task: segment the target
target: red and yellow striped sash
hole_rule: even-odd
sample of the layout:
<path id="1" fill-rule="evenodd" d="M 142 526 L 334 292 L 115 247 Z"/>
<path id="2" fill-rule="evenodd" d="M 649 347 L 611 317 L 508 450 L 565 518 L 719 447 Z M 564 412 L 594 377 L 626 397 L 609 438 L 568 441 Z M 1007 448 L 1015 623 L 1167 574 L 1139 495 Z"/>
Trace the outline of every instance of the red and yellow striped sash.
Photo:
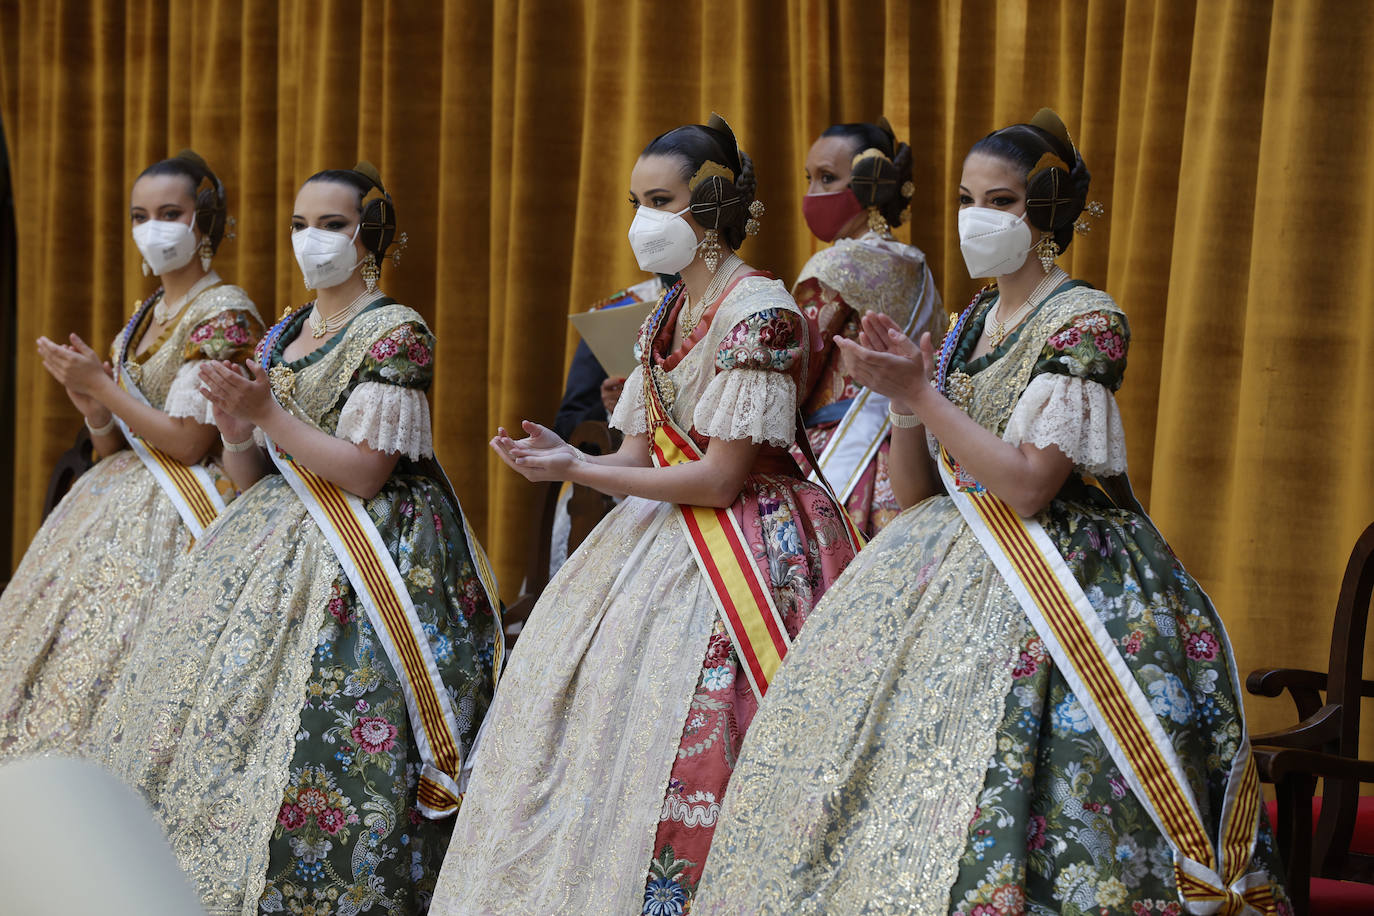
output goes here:
<path id="1" fill-rule="evenodd" d="M 1231 772 L 1221 818 L 1218 847 L 1214 847 L 1178 756 L 1150 705 L 1087 598 L 1038 521 L 1021 517 L 998 497 L 975 483 L 965 483 L 950 455 L 942 447 L 940 469 L 945 485 L 970 527 L 1025 610 L 1036 631 L 1136 795 L 1175 850 L 1175 872 L 1181 898 L 1189 912 L 1232 914 L 1275 911 L 1267 874 L 1248 872 L 1257 836 L 1259 793 L 1257 774 L 1247 740 L 1243 739 Z M 1216 848 L 1221 850 L 1220 868 Z"/>
<path id="2" fill-rule="evenodd" d="M 745 675 L 757 697 L 762 698 L 788 650 L 790 641 L 768 585 L 755 562 L 738 521 L 728 509 L 685 505 L 676 507 L 683 519 L 693 552 L 741 662 Z M 664 416 L 656 426 L 651 445 L 651 452 L 656 466 L 665 467 L 701 459 L 701 453 L 689 437 Z"/>
<path id="3" fill-rule="evenodd" d="M 463 757 L 456 716 L 429 643 L 402 578 L 362 500 L 284 455 L 269 439 L 267 451 L 328 539 L 398 676 L 422 760 L 417 805 L 426 816 L 437 818 L 455 814 L 461 803 Z"/>

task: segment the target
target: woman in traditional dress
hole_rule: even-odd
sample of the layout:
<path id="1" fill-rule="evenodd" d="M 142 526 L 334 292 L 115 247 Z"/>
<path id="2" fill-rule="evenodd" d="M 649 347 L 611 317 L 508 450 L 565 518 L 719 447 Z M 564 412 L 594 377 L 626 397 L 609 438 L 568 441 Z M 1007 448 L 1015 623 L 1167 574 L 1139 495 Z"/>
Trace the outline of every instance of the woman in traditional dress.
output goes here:
<path id="1" fill-rule="evenodd" d="M 227 469 L 244 493 L 179 566 L 157 599 L 152 621 L 160 634 L 132 658 L 99 730 L 113 770 L 145 793 L 167 830 L 173 848 L 211 913 L 362 912 L 418 913 L 426 909 L 461 795 L 463 762 L 491 699 L 501 646 L 495 592 L 481 552 L 433 455 L 427 392 L 433 376 L 434 339 L 419 314 L 376 289 L 379 267 L 395 234 L 395 211 L 373 167 L 361 162 L 355 169 L 318 172 L 299 189 L 292 218 L 292 247 L 315 301 L 291 313 L 266 334 L 246 374 L 225 363 L 207 364 L 200 373 L 225 443 Z"/>
<path id="2" fill-rule="evenodd" d="M 854 378 L 891 398 L 893 486 L 906 510 L 873 541 L 818 608 L 759 714 L 738 768 L 694 913 L 1070 914 L 1282 911 L 1286 908 L 1248 746 L 1235 667 L 1218 614 L 1130 494 L 1122 428 L 1113 393 L 1122 382 L 1129 331 L 1124 314 L 1109 296 L 1067 276 L 1053 260 L 1068 245 L 1085 204 L 1089 174 L 1058 117 L 1047 111 L 979 140 L 965 160 L 959 191 L 961 245 L 971 276 L 998 278 L 956 321 L 937 358 L 928 337 L 916 345 L 883 316 L 866 316 L 860 342 L 841 341 Z"/>
<path id="3" fill-rule="evenodd" d="M 131 212 L 134 239 L 144 258 L 144 273 L 158 273 L 162 285 L 137 308 L 111 349 L 112 369 L 74 333 L 65 344 L 39 337 L 37 351 L 84 418 L 101 461 L 79 479 L 39 530 L 0 600 L 0 759 L 52 749 L 77 749 L 144 624 L 148 595 L 234 492 L 217 464 L 218 440 L 209 404 L 199 389 L 198 367 L 208 360 L 240 360 L 250 355 L 263 329 L 256 308 L 241 288 L 224 283 L 210 264 L 226 230 L 226 200 L 223 186 L 198 155 L 188 150 L 146 168 L 132 185 Z"/>
<path id="4" fill-rule="evenodd" d="M 570 480 L 627 498 L 606 517 L 546 587 L 513 654 L 474 767 L 472 786 L 444 867 L 433 912 L 442 914 L 561 913 L 664 913 L 682 910 L 693 894 L 742 740 L 773 670 L 815 603 L 854 553 L 843 515 L 824 489 L 806 482 L 786 449 L 794 439 L 798 383 L 806 374 L 805 322 L 782 284 L 750 268 L 734 254 L 763 210 L 754 200 L 754 168 L 724 121 L 713 115 L 709 124 L 682 126 L 651 141 L 629 177 L 635 216 L 628 235 L 642 270 L 682 274 L 643 325 L 637 346 L 643 363 L 629 376 L 610 422 L 626 436 L 622 449 L 608 456 L 583 456 L 544 428 L 525 421 L 526 437 L 515 442 L 501 429 L 492 444 L 508 464 L 531 481 Z"/>
<path id="5" fill-rule="evenodd" d="M 809 150 L 805 167 L 808 186 L 802 209 L 811 232 L 832 246 L 816 253 L 803 268 L 791 291 L 808 324 L 812 349 L 802 409 L 808 438 L 820 465 L 855 524 L 869 538 L 901 511 L 890 484 L 888 402 L 883 395 L 855 383 L 842 367 L 835 335 L 857 340 L 862 315 L 870 310 L 888 314 L 909 337 L 943 330 L 945 313 L 924 255 L 917 247 L 896 241 L 891 230 L 900 225 L 912 194 L 910 146 L 898 142 L 885 117 L 876 122 L 835 124 L 825 130 Z"/>

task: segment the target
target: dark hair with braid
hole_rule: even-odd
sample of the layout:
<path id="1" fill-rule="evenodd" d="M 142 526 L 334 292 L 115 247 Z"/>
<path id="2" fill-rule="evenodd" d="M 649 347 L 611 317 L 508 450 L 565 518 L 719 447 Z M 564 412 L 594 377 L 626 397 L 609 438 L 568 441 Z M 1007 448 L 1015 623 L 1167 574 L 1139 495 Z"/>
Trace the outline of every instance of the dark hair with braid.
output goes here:
<path id="1" fill-rule="evenodd" d="M 1036 124 L 1020 123 L 992 132 L 976 142 L 969 153 L 981 153 L 998 158 L 1017 168 L 1027 184 L 1027 221 L 1034 228 L 1051 233 L 1061 252 L 1067 249 L 1073 238 L 1075 221 L 1085 207 L 1091 176 L 1082 158 L 1068 138 L 1067 131 L 1061 136 Z M 1066 168 L 1053 163 L 1039 168 L 1033 177 L 1030 172 L 1041 165 L 1047 154 L 1059 160 Z M 1053 123 L 1062 129 L 1062 123 L 1051 113 Z M 1046 110 L 1037 115 L 1037 121 L 1045 117 Z"/>
<path id="2" fill-rule="evenodd" d="M 704 182 L 692 191 L 692 207 L 694 218 L 706 228 L 716 229 L 725 243 L 732 249 L 738 249 L 746 237 L 746 224 L 749 218 L 749 206 L 755 199 L 757 185 L 752 159 L 739 148 L 732 134 L 712 126 L 693 124 L 676 128 L 654 138 L 644 149 L 640 156 L 658 155 L 675 157 L 681 161 L 681 173 L 684 181 L 690 181 L 704 163 L 711 161 L 727 167 L 735 175 L 733 187 L 721 187 L 725 182 Z"/>

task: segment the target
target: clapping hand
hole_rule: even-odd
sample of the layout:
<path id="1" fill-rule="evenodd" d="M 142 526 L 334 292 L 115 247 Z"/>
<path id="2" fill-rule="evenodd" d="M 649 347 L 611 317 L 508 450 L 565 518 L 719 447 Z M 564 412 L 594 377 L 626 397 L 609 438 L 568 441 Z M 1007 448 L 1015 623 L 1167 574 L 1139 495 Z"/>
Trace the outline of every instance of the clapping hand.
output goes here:
<path id="1" fill-rule="evenodd" d="M 572 466 L 586 459 L 581 452 L 569 445 L 552 431 L 538 424 L 525 420 L 521 425 L 527 437 L 518 440 L 512 439 L 504 427 L 498 428 L 497 434 L 489 443 L 507 465 L 532 482 L 568 480 Z"/>
<path id="2" fill-rule="evenodd" d="M 904 413 L 916 413 L 921 400 L 930 389 L 928 384 L 934 375 L 936 359 L 930 333 L 923 334 L 918 345 L 903 333 L 892 318 L 883 313 L 867 312 L 862 317 L 858 343 L 836 335 L 834 339 L 840 351 L 844 370 L 855 382 L 888 397 L 895 410 Z"/>

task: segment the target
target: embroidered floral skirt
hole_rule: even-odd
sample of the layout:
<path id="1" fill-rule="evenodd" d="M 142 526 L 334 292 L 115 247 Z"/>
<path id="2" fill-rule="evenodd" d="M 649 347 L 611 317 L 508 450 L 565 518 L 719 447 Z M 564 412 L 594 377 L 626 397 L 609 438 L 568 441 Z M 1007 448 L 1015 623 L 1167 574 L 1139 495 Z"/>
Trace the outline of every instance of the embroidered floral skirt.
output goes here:
<path id="1" fill-rule="evenodd" d="M 160 597 L 153 617 L 161 638 L 131 661 L 106 725 L 112 769 L 145 792 L 167 829 L 174 850 L 212 913 L 423 913 L 429 901 L 453 822 L 427 820 L 414 808 L 420 757 L 412 739 L 399 679 L 323 536 L 282 477 L 270 475 L 245 493 L 186 558 Z M 464 748 L 471 746 L 491 696 L 495 626 L 458 516 L 438 485 L 425 477 L 397 474 L 366 505 L 409 591 L 456 710 Z"/>
<path id="2" fill-rule="evenodd" d="M 864 469 L 845 503 L 845 507 L 857 529 L 869 540 L 901 512 L 901 508 L 892 489 L 889 473 L 890 440 L 886 436 L 877 451 Z M 808 428 L 806 432 L 814 453 L 818 456 L 824 451 L 838 425 L 838 421 Z M 808 466 L 794 448 L 794 454 L 804 468 Z"/>
<path id="3" fill-rule="evenodd" d="M 735 775 L 694 914 L 967 913 L 985 916 L 1020 913 L 1179 913 L 1167 844 L 1137 804 L 1074 697 L 1053 667 L 1019 606 L 949 498 L 934 497 L 903 513 L 865 549 L 816 610 L 764 703 Z M 1144 517 L 1116 510 L 1082 486 L 1081 501 L 1056 501 L 1042 518 L 1155 709 L 1190 774 L 1205 824 L 1215 834 L 1226 773 L 1241 733 L 1221 628 L 1210 605 Z M 1277 875 L 1270 831 L 1263 824 L 1252 868 Z"/>
<path id="4" fill-rule="evenodd" d="M 612 510 L 545 588 L 510 658 L 482 743 L 433 905 L 434 914 L 575 913 L 680 913 L 688 903 L 709 847 L 727 782 L 755 705 L 673 505 L 631 497 Z M 841 520 L 822 490 L 791 477 L 754 475 L 734 508 L 752 551 L 767 573 L 786 628 L 794 634 L 852 554 Z"/>
<path id="5" fill-rule="evenodd" d="M 191 544 L 190 532 L 149 471 L 132 451 L 123 450 L 101 461 L 79 479 L 36 534 L 0 600 L 0 760 L 50 750 L 69 753 L 79 748 L 142 628 L 149 597 Z"/>

